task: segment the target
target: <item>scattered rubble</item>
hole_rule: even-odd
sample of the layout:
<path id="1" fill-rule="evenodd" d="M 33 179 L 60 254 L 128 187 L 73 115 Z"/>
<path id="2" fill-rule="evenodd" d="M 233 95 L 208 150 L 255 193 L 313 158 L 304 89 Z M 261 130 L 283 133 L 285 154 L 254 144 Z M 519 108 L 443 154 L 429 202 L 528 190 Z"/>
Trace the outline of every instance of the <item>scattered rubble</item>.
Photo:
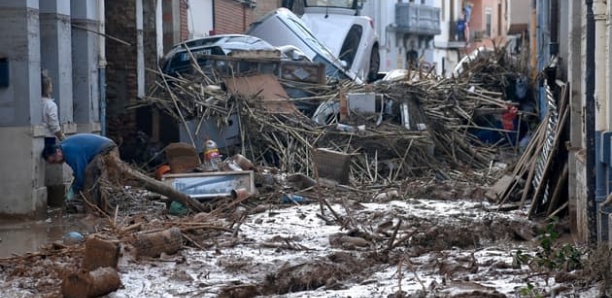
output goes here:
<path id="1" fill-rule="evenodd" d="M 523 110 L 521 103 L 508 100 L 513 81 L 522 73 L 501 49 L 490 56 L 472 61 L 458 77 L 445 79 L 419 71 L 406 71 L 403 78 L 366 85 L 321 80 L 317 66 L 292 64 L 292 72 L 276 72 L 263 66 L 281 63 L 267 56 L 262 60 L 250 56 L 209 58 L 236 64 L 232 72 L 216 72 L 212 78 L 195 66 L 195 75 L 163 77 L 149 99 L 152 104 L 174 116 L 189 133 L 190 143 L 173 144 L 165 148 L 167 163 L 156 169 L 157 189 L 171 187 L 198 204 L 198 208 L 180 209 L 180 201 L 105 184 L 116 205 L 115 214 L 104 214 L 105 222 L 83 242 L 68 246 L 57 241 L 35 253 L 0 260 L 1 291 L 23 297 L 34 296 L 94 297 L 112 292 L 108 297 L 154 296 L 207 297 L 252 297 L 265 295 L 351 297 L 519 297 L 524 289 L 549 294 L 591 293 L 589 277 L 564 278 L 538 273 L 519 256 L 538 256 L 538 239 L 551 230 L 527 218 L 544 212 L 548 216 L 560 215 L 561 195 L 556 191 L 564 181 L 549 180 L 556 149 L 561 145 L 567 105 L 562 98 L 557 112 L 537 126 L 533 111 Z M 214 171 L 206 152 L 198 152 L 205 140 L 197 139 L 203 120 L 218 119 L 221 128 L 235 114 L 240 125 L 239 146 L 218 149 L 225 158 Z M 549 227 L 562 234 L 566 232 L 563 220 Z M 531 139 L 525 147 L 519 143 L 530 131 Z M 286 73 L 310 74 L 288 80 Z M 194 132 L 186 125 L 187 121 L 198 123 Z M 530 197 L 534 193 L 529 210 L 523 208 Z M 297 88 L 302 97 L 293 97 Z"/>

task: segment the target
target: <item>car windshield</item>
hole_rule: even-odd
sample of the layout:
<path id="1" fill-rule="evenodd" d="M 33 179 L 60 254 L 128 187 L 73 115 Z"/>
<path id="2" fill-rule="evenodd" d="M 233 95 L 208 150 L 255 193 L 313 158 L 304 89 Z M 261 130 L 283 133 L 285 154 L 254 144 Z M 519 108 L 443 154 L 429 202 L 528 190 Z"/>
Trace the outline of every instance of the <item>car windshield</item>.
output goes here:
<path id="1" fill-rule="evenodd" d="M 332 78 L 339 80 L 348 80 L 349 78 L 335 65 L 331 63 L 326 59 L 319 55 L 316 55 L 313 60 L 313 62 L 318 63 L 325 65 L 326 76 Z"/>
<path id="2" fill-rule="evenodd" d="M 314 46 L 316 47 L 315 51 L 321 52 L 329 56 L 330 58 L 334 56 L 328 48 L 319 42 L 319 40 L 315 37 L 312 34 L 304 25 L 297 21 L 293 19 L 289 18 L 288 20 L 292 23 L 295 28 L 300 31 L 298 34 L 303 37 Z"/>
<path id="3" fill-rule="evenodd" d="M 163 71 L 168 74 L 172 74 L 181 73 L 179 74 L 187 73 L 192 71 L 191 56 L 196 59 L 199 65 L 204 68 L 208 62 L 207 55 L 225 55 L 224 51 L 218 47 L 211 47 L 213 48 L 208 48 L 190 49 L 191 55 L 186 51 L 176 52 L 167 62 L 164 67 Z"/>
<path id="4" fill-rule="evenodd" d="M 330 7 L 336 7 L 352 9 L 356 9 L 358 7 L 354 7 L 356 6 L 358 1 L 352 0 L 306 0 L 306 6 L 309 7 L 323 6 Z"/>
<path id="5" fill-rule="evenodd" d="M 287 18 L 291 22 L 288 25 L 294 28 L 298 31 L 297 34 L 303 38 L 312 46 L 315 47 L 314 52 L 321 53 L 327 57 L 318 54 L 314 57 L 313 62 L 323 63 L 326 68 L 326 75 L 333 78 L 340 79 L 348 79 L 347 75 L 342 71 L 341 66 L 331 61 L 337 61 L 337 59 L 331 52 L 327 47 L 320 43 L 304 25 L 298 21 L 291 18 Z"/>

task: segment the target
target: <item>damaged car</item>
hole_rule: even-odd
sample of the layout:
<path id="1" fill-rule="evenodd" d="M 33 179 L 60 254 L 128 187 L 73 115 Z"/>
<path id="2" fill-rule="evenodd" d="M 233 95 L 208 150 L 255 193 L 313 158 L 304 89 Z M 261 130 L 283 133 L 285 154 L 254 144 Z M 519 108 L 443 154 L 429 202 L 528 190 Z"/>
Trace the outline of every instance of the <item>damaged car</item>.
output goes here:
<path id="1" fill-rule="evenodd" d="M 359 15 L 364 0 L 331 0 L 327 1 L 315 0 L 284 0 L 282 6 L 292 10 L 299 5 L 303 6 L 303 13 L 301 19 L 319 41 L 328 47 L 334 55 L 344 63 L 346 67 L 365 81 L 376 81 L 380 65 L 380 58 L 378 37 L 374 28 L 374 23 L 371 17 Z"/>
<path id="2" fill-rule="evenodd" d="M 267 51 L 271 52 L 276 51 L 280 52 L 281 59 L 286 60 L 300 61 L 304 60 L 308 61 L 307 56 L 298 49 L 294 47 L 281 47 L 277 48 L 258 37 L 241 34 L 224 34 L 190 40 L 176 45 L 164 56 L 161 67 L 163 73 L 170 75 L 184 74 L 192 71 L 191 57 L 197 60 L 199 66 L 207 73 L 209 69 L 214 66 L 218 68 L 223 65 L 213 65 L 213 63 L 224 63 L 210 58 L 208 56 L 227 56 L 236 51 Z"/>
<path id="3" fill-rule="evenodd" d="M 259 38 L 251 36 L 238 34 L 228 34 L 224 35 L 219 35 L 191 40 L 175 45 L 166 55 L 163 59 L 162 66 L 162 72 L 169 75 L 185 73 L 191 70 L 191 55 L 197 60 L 200 67 L 204 68 L 212 63 L 212 60 L 206 58 L 210 55 L 215 55 L 228 56 L 232 51 L 239 50 L 274 50 L 273 46 Z"/>
<path id="4" fill-rule="evenodd" d="M 333 80 L 352 80 L 358 83 L 362 83 L 362 81 L 357 75 L 349 69 L 344 67 L 347 65 L 339 59 L 323 44 L 316 38 L 305 23 L 296 15 L 288 9 L 284 8 L 279 8 L 267 14 L 260 19 L 252 23 L 245 34 L 261 38 L 276 47 L 282 47 L 291 46 L 295 47 L 305 54 L 308 59 L 315 63 L 323 64 L 325 67 L 326 76 Z"/>

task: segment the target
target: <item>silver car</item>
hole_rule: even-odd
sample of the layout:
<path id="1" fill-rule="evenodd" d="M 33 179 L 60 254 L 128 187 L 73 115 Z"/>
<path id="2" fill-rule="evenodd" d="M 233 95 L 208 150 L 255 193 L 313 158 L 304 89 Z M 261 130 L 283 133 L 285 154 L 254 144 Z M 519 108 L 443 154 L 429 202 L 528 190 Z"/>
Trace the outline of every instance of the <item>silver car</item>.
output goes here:
<path id="1" fill-rule="evenodd" d="M 228 56 L 232 51 L 241 50 L 277 50 L 272 45 L 259 38 L 251 36 L 239 34 L 224 34 L 190 40 L 176 45 L 166 54 L 162 61 L 162 71 L 168 75 L 180 74 L 191 71 L 191 56 L 198 60 L 197 61 L 201 68 L 207 68 L 211 62 L 207 57 L 211 55 Z"/>

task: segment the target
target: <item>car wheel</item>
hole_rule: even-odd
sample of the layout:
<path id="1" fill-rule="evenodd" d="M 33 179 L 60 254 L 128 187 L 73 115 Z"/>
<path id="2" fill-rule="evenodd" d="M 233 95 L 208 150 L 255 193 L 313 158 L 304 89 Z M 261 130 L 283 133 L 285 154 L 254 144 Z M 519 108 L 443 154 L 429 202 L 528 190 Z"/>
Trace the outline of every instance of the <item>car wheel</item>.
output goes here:
<path id="1" fill-rule="evenodd" d="M 377 45 L 375 45 L 372 49 L 370 60 L 368 77 L 368 81 L 371 82 L 377 79 L 380 65 L 380 55 L 379 50 Z"/>

